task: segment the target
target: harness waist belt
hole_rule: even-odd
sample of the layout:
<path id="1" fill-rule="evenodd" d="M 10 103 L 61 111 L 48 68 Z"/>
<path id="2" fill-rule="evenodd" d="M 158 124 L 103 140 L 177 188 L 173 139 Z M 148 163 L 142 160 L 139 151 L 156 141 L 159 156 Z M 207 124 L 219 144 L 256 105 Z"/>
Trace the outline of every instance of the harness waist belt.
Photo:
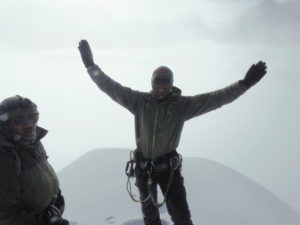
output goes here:
<path id="1" fill-rule="evenodd" d="M 144 170 L 151 170 L 155 172 L 161 172 L 165 171 L 170 170 L 170 169 L 175 170 L 181 167 L 182 165 L 182 159 L 180 155 L 179 155 L 171 157 L 167 160 L 162 161 L 154 160 L 149 160 L 145 161 L 141 160 L 138 164 L 139 167 Z"/>

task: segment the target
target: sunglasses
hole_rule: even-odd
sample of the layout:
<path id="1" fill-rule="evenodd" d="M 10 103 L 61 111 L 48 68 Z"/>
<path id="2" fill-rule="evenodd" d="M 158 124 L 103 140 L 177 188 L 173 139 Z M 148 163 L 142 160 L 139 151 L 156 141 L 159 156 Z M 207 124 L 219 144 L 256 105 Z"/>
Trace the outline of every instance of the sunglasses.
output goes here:
<path id="1" fill-rule="evenodd" d="M 173 79 L 171 79 L 167 77 L 155 77 L 153 81 L 155 85 L 156 84 L 161 85 L 166 85 L 171 84 L 173 83 Z"/>

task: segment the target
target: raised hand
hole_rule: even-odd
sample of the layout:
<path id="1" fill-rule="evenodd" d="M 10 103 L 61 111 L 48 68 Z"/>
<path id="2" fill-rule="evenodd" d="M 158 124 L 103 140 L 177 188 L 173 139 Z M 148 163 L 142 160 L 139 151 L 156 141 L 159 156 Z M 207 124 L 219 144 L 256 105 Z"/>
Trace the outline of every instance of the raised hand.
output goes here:
<path id="1" fill-rule="evenodd" d="M 81 40 L 79 43 L 78 49 L 79 49 L 81 56 L 83 62 L 86 68 L 90 67 L 88 66 L 93 66 L 95 65 L 93 59 L 93 55 L 90 47 L 88 42 L 85 40 Z"/>
<path id="2" fill-rule="evenodd" d="M 262 61 L 260 61 L 257 63 L 252 65 L 247 72 L 243 80 L 241 81 L 248 89 L 254 85 L 267 73 L 266 69 L 267 69 L 266 63 Z"/>

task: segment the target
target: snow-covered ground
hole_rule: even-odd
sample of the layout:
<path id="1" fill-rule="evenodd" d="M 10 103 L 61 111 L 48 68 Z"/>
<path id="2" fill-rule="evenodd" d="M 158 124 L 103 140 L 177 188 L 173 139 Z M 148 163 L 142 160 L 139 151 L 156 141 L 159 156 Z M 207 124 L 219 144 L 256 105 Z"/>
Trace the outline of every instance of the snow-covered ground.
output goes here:
<path id="1" fill-rule="evenodd" d="M 183 171 L 190 206 L 194 223 L 198 225 L 300 225 L 300 215 L 286 204 L 271 193 L 256 183 L 239 173 L 216 162 L 207 159 L 199 158 L 184 158 L 183 165 Z M 132 202 L 128 195 L 125 187 L 127 179 L 124 172 L 126 163 L 129 157 L 129 149 L 98 149 L 89 152 L 81 157 L 59 172 L 59 176 L 63 193 L 66 199 L 66 210 L 65 217 L 70 219 L 74 225 L 101 225 L 106 224 L 143 225 L 139 204 Z M 165 207 L 162 207 L 161 214 L 165 224 L 172 224 Z M 137 190 L 134 185 L 134 181 L 132 181 L 134 191 L 137 195 Z"/>

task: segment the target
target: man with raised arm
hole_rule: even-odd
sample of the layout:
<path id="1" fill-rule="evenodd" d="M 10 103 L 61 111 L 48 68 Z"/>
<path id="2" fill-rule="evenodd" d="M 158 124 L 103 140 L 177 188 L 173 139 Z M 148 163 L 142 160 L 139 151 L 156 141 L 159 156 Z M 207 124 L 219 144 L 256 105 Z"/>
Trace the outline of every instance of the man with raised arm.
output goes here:
<path id="1" fill-rule="evenodd" d="M 89 45 L 86 40 L 81 40 L 78 47 L 81 55 L 82 60 L 91 78 L 101 90 L 111 97 L 115 101 L 129 110 L 135 116 L 135 129 L 136 141 L 135 160 L 136 166 L 135 170 L 136 184 L 139 190 L 145 225 L 161 225 L 158 208 L 161 204 L 157 204 L 157 184 L 161 188 L 168 211 L 175 225 L 192 225 L 191 216 L 186 197 L 186 192 L 180 169 L 181 167 L 181 158 L 176 150 L 179 143 L 182 130 L 185 121 L 216 109 L 235 100 L 247 90 L 258 82 L 266 73 L 266 66 L 264 62 L 260 61 L 250 67 L 244 78 L 222 89 L 207 93 L 190 96 L 185 96 L 181 95 L 181 90 L 173 85 L 173 73 L 167 66 L 161 66 L 154 70 L 151 80 L 152 88 L 151 92 L 139 92 L 123 86 L 106 75 L 94 62 L 92 53 Z"/>

